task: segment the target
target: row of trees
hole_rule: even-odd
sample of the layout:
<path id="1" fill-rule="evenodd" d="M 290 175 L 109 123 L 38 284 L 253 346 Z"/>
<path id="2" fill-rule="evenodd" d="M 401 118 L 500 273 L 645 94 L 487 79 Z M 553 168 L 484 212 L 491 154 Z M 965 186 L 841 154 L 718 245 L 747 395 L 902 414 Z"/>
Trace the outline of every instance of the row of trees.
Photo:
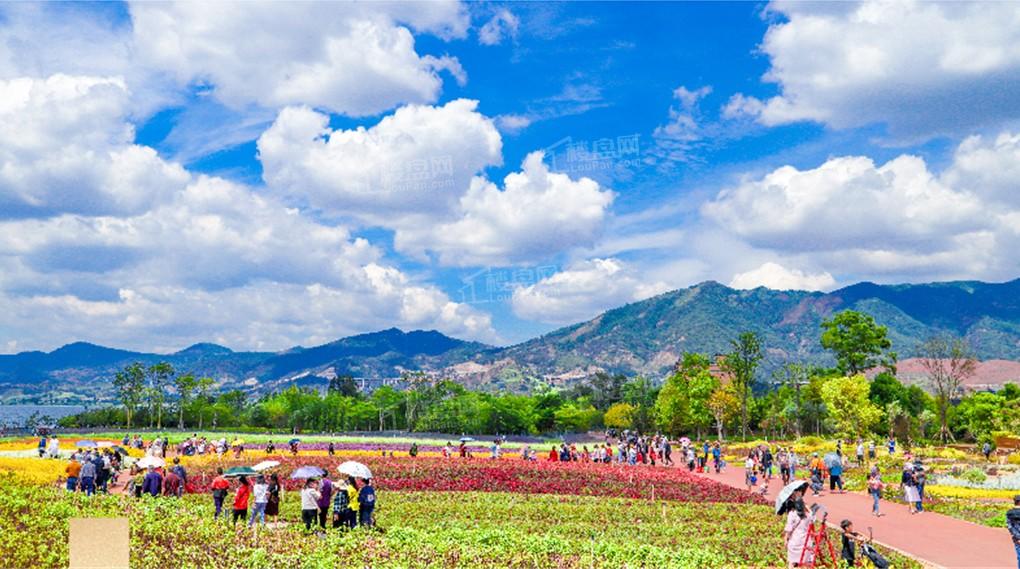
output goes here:
<path id="1" fill-rule="evenodd" d="M 976 366 L 963 341 L 946 335 L 932 338 L 918 348 L 930 381 L 929 392 L 916 385 L 904 386 L 895 376 L 896 359 L 885 329 L 863 312 L 845 311 L 822 323 L 821 345 L 832 353 L 835 365 L 829 368 L 793 363 L 781 364 L 768 379 L 760 377 L 765 350 L 761 337 L 748 331 L 731 340 L 729 352 L 712 359 L 703 354 L 685 353 L 661 386 L 643 377 L 601 373 L 565 389 L 542 388 L 528 395 L 498 394 L 469 390 L 457 383 L 414 373 L 404 375 L 405 390 L 383 387 L 365 395 L 351 377 L 334 377 L 325 392 L 294 387 L 253 400 L 240 390 L 213 394 L 214 381 L 189 373 L 179 374 L 167 363 L 127 366 L 113 379 L 122 407 L 97 410 L 64 420 L 68 423 L 163 426 L 164 411 L 176 412 L 178 427 L 216 427 L 330 431 L 369 430 L 403 430 L 459 433 L 536 433 L 578 431 L 606 427 L 723 438 L 729 429 L 745 438 L 755 432 L 775 437 L 836 433 L 849 437 L 877 434 L 914 438 L 988 437 L 993 431 L 1020 429 L 1020 389 L 1010 386 L 999 394 L 983 393 L 964 397 L 960 387 Z M 869 382 L 863 372 L 884 369 Z"/>

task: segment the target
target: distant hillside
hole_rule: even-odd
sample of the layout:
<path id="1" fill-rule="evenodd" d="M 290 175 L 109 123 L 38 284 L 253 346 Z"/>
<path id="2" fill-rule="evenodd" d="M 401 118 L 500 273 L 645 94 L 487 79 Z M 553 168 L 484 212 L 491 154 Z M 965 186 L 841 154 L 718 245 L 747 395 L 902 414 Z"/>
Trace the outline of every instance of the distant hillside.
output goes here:
<path id="1" fill-rule="evenodd" d="M 346 373 L 363 379 L 369 388 L 406 370 L 421 370 L 457 380 L 473 387 L 524 392 L 538 383 L 567 384 L 601 370 L 661 378 L 685 351 L 713 354 L 728 351 L 729 341 L 747 329 L 761 334 L 767 349 L 766 371 L 790 360 L 831 365 L 831 357 L 819 344 L 821 321 L 846 308 L 866 312 L 888 327 L 893 346 L 903 360 L 915 355 L 917 345 L 935 332 L 946 331 L 966 338 L 981 360 L 1006 360 L 983 367 L 991 378 L 1009 377 L 1017 367 L 1008 364 L 1020 361 L 1020 279 L 1005 283 L 958 282 L 895 286 L 861 283 L 828 293 L 758 289 L 736 290 L 710 281 L 610 310 L 593 319 L 560 329 L 517 345 L 501 349 L 455 339 L 434 331 L 403 332 L 395 329 L 353 336 L 311 348 L 297 347 L 278 353 L 238 352 L 213 344 L 197 344 L 171 355 L 136 353 L 77 342 L 49 353 L 33 352 L 0 356 L 0 398 L 7 401 L 33 399 L 44 393 L 59 401 L 88 401 L 111 396 L 111 376 L 126 363 L 168 361 L 177 369 L 214 377 L 221 388 L 240 387 L 263 392 L 292 384 L 322 386 L 333 376 Z M 906 363 L 903 373 L 911 373 L 911 364 Z"/>
<path id="2" fill-rule="evenodd" d="M 766 367 L 774 367 L 788 361 L 805 361 L 828 365 L 834 362 L 819 344 L 821 321 L 846 308 L 864 311 L 888 327 L 893 346 L 902 359 L 915 355 L 917 345 L 935 332 L 946 331 L 967 338 L 980 359 L 1020 360 L 1020 280 L 999 284 L 967 282 L 887 286 L 864 282 L 829 293 L 761 289 L 735 290 L 715 282 L 707 282 L 610 310 L 589 321 L 576 324 L 480 358 L 490 379 L 505 376 L 537 374 L 568 380 L 596 369 L 661 377 L 685 351 L 713 354 L 728 351 L 730 340 L 746 329 L 762 335 L 767 351 Z"/>
<path id="3" fill-rule="evenodd" d="M 14 355 L 0 355 L 0 397 L 7 401 L 37 400 L 45 393 L 45 401 L 86 402 L 112 397 L 112 379 L 115 373 L 129 363 L 137 361 L 147 365 L 161 361 L 169 362 L 180 372 L 192 372 L 214 378 L 221 389 L 236 388 L 269 390 L 295 382 L 302 385 L 325 386 L 329 378 L 345 373 L 361 378 L 398 378 L 403 370 L 440 369 L 492 347 L 482 344 L 454 339 L 435 331 L 414 331 L 405 333 L 395 328 L 378 332 L 353 336 L 312 348 L 295 347 L 280 353 L 256 352 L 235 352 L 226 347 L 207 343 L 196 344 L 178 352 L 166 355 L 117 350 L 81 342 L 67 345 L 51 352 L 26 352 Z"/>

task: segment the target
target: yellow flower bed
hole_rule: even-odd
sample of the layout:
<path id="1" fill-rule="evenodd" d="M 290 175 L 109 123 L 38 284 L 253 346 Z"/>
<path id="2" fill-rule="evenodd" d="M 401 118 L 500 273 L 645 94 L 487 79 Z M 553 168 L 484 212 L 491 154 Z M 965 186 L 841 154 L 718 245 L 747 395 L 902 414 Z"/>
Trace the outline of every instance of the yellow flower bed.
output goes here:
<path id="1" fill-rule="evenodd" d="M 925 487 L 925 492 L 935 497 L 968 499 L 1007 500 L 1011 499 L 1020 492 L 1016 490 L 1007 490 L 972 488 L 949 486 L 930 485 Z"/>
<path id="2" fill-rule="evenodd" d="M 31 458 L 22 458 L 0 457 L 0 473 L 9 472 L 30 483 L 45 485 L 52 484 L 65 474 L 65 468 L 67 464 L 66 460 Z"/>

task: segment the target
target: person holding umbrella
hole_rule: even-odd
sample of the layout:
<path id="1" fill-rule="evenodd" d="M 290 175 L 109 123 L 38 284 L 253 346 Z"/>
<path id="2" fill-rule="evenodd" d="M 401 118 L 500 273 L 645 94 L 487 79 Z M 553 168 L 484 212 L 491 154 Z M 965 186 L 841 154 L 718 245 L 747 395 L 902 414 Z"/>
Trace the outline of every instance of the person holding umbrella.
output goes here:
<path id="1" fill-rule="evenodd" d="M 814 521 L 813 513 L 809 514 L 803 499 L 808 484 L 802 480 L 789 484 L 779 491 L 775 505 L 777 515 L 787 514 L 783 535 L 787 550 L 788 567 L 792 568 L 797 566 L 801 561 L 812 561 L 811 552 L 805 551 L 808 532 Z"/>

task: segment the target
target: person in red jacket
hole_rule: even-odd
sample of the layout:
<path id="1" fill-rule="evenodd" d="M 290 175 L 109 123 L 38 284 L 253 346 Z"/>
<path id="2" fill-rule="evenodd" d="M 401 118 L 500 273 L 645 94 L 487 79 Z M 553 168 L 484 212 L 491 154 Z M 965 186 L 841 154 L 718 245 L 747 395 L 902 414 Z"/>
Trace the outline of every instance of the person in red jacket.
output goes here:
<path id="1" fill-rule="evenodd" d="M 235 526 L 238 519 L 245 520 L 247 516 L 248 501 L 251 494 L 252 486 L 245 475 L 241 475 L 239 478 L 240 485 L 236 492 L 233 507 L 232 522 Z"/>
<path id="2" fill-rule="evenodd" d="M 556 448 L 554 446 L 550 451 L 548 460 L 551 461 L 555 462 L 559 460 L 559 455 Z"/>
<path id="3" fill-rule="evenodd" d="M 217 475 L 214 479 L 211 485 L 212 493 L 214 502 L 215 512 L 214 519 L 218 519 L 219 515 L 221 514 L 224 501 L 229 491 L 229 483 L 225 477 L 223 477 L 223 470 L 221 466 L 217 470 Z"/>

